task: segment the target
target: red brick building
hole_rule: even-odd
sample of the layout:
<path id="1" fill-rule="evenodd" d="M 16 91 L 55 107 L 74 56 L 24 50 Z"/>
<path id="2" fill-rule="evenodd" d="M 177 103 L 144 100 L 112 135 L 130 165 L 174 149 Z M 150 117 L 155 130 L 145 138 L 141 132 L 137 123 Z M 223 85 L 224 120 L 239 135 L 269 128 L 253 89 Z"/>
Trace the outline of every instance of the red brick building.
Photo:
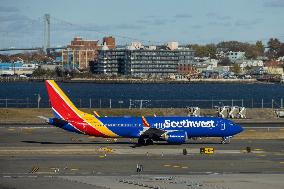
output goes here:
<path id="1" fill-rule="evenodd" d="M 89 67 L 89 62 L 92 61 L 97 58 L 97 54 L 98 50 L 103 46 L 98 44 L 100 42 L 97 40 L 85 40 L 80 37 L 76 37 L 71 41 L 70 45 L 68 45 L 66 50 L 62 50 L 62 62 L 63 66 L 67 65 L 72 67 L 73 68 L 77 68 L 82 70 L 90 68 Z M 115 42 L 115 38 L 111 37 L 104 37 L 103 39 L 103 43 L 105 42 L 109 49 L 114 49 L 116 45 Z"/>
<path id="2" fill-rule="evenodd" d="M 115 41 L 115 37 L 114 39 L 111 35 L 110 37 L 104 37 L 103 40 L 103 44 L 106 43 L 106 45 L 107 45 L 109 49 L 114 49 L 116 46 Z"/>

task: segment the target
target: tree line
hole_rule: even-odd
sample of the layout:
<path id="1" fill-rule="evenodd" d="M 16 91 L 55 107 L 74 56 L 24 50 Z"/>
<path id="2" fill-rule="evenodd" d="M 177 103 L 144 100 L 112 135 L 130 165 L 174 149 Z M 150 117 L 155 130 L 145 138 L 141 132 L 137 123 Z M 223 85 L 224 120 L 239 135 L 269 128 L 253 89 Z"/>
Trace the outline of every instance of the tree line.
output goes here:
<path id="1" fill-rule="evenodd" d="M 227 41 L 221 42 L 217 44 L 208 44 L 204 45 L 194 44 L 189 44 L 188 47 L 193 48 L 191 49 L 195 50 L 195 55 L 198 57 L 203 57 L 218 58 L 217 53 L 221 51 L 225 52 L 232 51 L 240 51 L 245 52 L 245 54 L 246 58 L 250 59 L 254 59 L 260 56 L 266 56 L 270 59 L 276 59 L 276 58 L 284 56 L 284 43 L 282 43 L 279 39 L 275 38 L 270 38 L 266 45 L 266 46 L 261 42 L 263 41 L 257 41 L 257 42 L 253 44 L 245 42 L 233 41 Z"/>

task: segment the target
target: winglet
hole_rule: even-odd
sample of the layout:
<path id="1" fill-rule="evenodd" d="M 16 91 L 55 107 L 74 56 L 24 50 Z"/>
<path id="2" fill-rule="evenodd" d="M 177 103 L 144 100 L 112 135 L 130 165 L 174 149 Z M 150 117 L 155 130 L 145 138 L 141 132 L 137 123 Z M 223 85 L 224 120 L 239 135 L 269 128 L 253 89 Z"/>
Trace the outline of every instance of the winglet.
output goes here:
<path id="1" fill-rule="evenodd" d="M 150 127 L 150 125 L 147 121 L 143 115 L 142 118 L 142 122 L 145 127 Z"/>
<path id="2" fill-rule="evenodd" d="M 100 115 L 95 111 L 93 111 L 93 112 L 96 117 L 100 117 Z"/>

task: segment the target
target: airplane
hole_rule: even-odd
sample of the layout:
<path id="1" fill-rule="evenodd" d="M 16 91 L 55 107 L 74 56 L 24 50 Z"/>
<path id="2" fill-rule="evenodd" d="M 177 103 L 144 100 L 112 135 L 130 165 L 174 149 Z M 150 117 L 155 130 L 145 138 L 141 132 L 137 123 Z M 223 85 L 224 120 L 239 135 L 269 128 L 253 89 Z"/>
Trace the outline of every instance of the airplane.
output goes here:
<path id="1" fill-rule="evenodd" d="M 200 137 L 221 137 L 221 143 L 229 143 L 231 137 L 243 131 L 243 128 L 229 120 L 217 117 L 186 117 L 176 116 L 172 117 L 168 116 L 166 117 L 162 116 L 144 117 L 145 116 L 137 117 L 101 117 L 98 113 L 94 112 L 95 115 L 83 112 L 76 108 L 76 107 L 55 82 L 54 80 L 46 80 L 45 83 L 54 116 L 53 118 L 45 118 L 47 123 L 68 131 L 92 136 L 108 138 L 134 138 L 138 139 L 138 145 L 152 145 L 156 141 L 165 141 L 171 144 L 184 144 L 188 139 Z"/>

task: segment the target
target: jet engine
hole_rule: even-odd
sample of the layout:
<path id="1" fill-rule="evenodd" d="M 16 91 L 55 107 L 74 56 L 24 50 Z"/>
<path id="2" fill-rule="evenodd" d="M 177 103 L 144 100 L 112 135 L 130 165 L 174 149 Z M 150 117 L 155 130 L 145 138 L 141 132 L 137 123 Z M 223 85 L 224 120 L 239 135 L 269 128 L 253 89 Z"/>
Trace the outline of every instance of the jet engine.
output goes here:
<path id="1" fill-rule="evenodd" d="M 165 133 L 164 138 L 168 143 L 180 144 L 185 143 L 185 142 L 187 139 L 187 133 L 184 131 L 172 131 Z"/>

